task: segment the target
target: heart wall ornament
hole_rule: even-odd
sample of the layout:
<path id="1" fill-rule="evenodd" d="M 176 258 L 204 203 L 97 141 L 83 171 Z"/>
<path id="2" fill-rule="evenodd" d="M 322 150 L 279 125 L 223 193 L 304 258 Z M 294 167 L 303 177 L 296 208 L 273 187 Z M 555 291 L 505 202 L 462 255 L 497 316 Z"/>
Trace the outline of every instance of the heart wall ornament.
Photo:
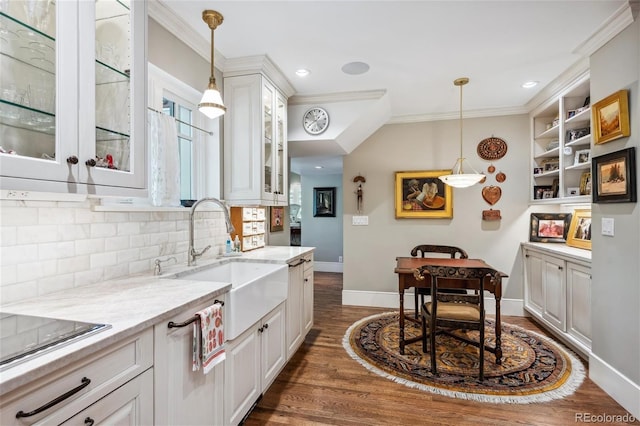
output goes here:
<path id="1" fill-rule="evenodd" d="M 484 199 L 488 204 L 493 205 L 497 203 L 501 197 L 502 193 L 500 187 L 496 186 L 487 186 L 482 189 L 482 195 Z"/>

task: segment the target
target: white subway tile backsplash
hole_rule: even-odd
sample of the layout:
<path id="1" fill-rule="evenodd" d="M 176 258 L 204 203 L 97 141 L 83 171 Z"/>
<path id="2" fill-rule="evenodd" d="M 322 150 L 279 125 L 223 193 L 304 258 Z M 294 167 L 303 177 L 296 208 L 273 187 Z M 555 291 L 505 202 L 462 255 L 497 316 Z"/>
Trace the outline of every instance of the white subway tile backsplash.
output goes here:
<path id="1" fill-rule="evenodd" d="M 109 279 L 125 277 L 132 274 L 152 273 L 154 260 L 159 257 L 175 256 L 180 264 L 186 264 L 188 247 L 189 211 L 155 211 L 149 212 L 93 211 L 91 207 L 99 204 L 95 198 L 80 202 L 24 201 L 0 200 L 0 303 L 4 304 L 65 289 L 99 283 Z M 223 253 L 226 233 L 222 211 L 199 211 L 195 227 L 196 248 L 200 250 L 207 245 L 213 246 L 203 257 L 210 258 Z"/>

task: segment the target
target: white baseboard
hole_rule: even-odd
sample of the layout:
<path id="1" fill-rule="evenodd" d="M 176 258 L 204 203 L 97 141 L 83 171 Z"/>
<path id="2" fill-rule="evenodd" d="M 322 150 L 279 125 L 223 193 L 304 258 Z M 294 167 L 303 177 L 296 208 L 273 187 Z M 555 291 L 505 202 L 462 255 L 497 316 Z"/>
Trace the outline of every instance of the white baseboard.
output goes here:
<path id="1" fill-rule="evenodd" d="M 314 261 L 314 271 L 323 272 L 332 272 L 343 273 L 343 263 L 335 262 L 324 262 Z"/>
<path id="2" fill-rule="evenodd" d="M 342 305 L 381 307 L 387 308 L 399 309 L 399 296 L 397 292 L 381 292 L 363 291 L 343 290 L 342 295 Z M 501 299 L 501 315 L 516 316 L 525 316 L 525 312 L 523 306 L 523 300 L 519 299 Z M 414 309 L 414 296 L 412 291 L 404 293 L 404 303 L 405 309 L 410 310 Z M 485 307 L 488 313 L 495 312 L 495 299 L 492 297 L 485 297 Z"/>
<path id="3" fill-rule="evenodd" d="M 589 378 L 607 393 L 636 419 L 640 419 L 640 385 L 634 383 L 610 365 L 596 355 L 591 353 L 589 359 Z M 601 413 L 590 413 L 595 415 Z"/>

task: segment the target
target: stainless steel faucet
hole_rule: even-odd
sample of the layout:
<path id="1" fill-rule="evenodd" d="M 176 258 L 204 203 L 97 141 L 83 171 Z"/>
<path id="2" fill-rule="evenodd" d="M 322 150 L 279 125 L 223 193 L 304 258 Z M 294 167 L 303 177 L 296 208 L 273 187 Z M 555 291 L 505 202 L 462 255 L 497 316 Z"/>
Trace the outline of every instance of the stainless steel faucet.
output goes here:
<path id="1" fill-rule="evenodd" d="M 211 248 L 211 245 L 206 246 L 201 252 L 197 252 L 194 247 L 194 214 L 198 205 L 204 202 L 212 202 L 218 205 L 222 208 L 224 215 L 228 234 L 234 233 L 235 229 L 231 221 L 228 209 L 223 202 L 216 198 L 211 197 L 207 198 L 203 198 L 195 202 L 191 207 L 189 221 L 189 238 L 188 261 L 188 266 L 194 265 L 197 258 L 203 255 L 207 250 Z"/>

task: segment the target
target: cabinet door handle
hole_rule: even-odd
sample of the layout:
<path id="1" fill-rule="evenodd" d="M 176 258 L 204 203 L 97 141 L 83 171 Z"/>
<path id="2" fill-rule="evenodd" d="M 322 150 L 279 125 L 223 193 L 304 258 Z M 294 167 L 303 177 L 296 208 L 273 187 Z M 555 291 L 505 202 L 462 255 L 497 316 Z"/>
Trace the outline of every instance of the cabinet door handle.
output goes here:
<path id="1" fill-rule="evenodd" d="M 79 161 L 78 157 L 74 155 L 68 157 L 66 161 L 70 164 L 77 164 Z"/>
<path id="2" fill-rule="evenodd" d="M 289 267 L 296 267 L 301 265 L 305 263 L 306 261 L 304 259 L 300 259 L 296 264 L 289 264 Z"/>
<path id="3" fill-rule="evenodd" d="M 558 266 L 559 271 L 560 270 L 561 270 L 565 269 L 561 266 Z"/>
<path id="4" fill-rule="evenodd" d="M 16 413 L 16 418 L 30 417 L 40 413 L 56 405 L 80 391 L 91 383 L 91 380 L 85 377 L 80 380 L 82 384 L 77 387 L 72 389 L 49 402 L 34 410 L 26 413 L 22 410 Z"/>
<path id="5" fill-rule="evenodd" d="M 86 166 L 91 167 L 95 167 L 97 163 L 96 163 L 95 159 L 90 159 L 85 162 L 85 164 Z"/>
<path id="6" fill-rule="evenodd" d="M 86 417 L 84 421 L 84 424 L 88 426 L 93 426 L 95 422 L 95 420 L 90 417 Z"/>

